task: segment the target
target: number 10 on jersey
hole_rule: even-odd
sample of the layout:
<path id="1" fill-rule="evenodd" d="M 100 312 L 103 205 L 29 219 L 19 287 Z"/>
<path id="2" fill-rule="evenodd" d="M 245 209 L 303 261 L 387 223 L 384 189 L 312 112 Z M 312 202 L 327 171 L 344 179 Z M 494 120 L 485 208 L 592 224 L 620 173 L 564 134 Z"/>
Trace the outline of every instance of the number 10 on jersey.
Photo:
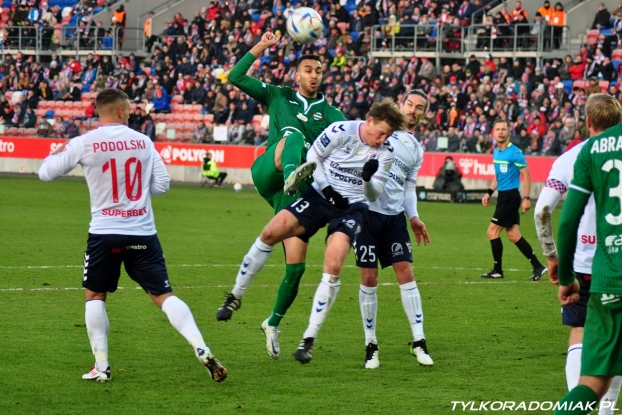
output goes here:
<path id="1" fill-rule="evenodd" d="M 142 162 L 135 157 L 130 157 L 125 163 L 122 179 L 122 184 L 125 183 L 125 193 L 127 198 L 131 201 L 136 201 L 140 199 L 142 194 Z M 112 188 L 113 203 L 119 203 L 119 176 L 117 170 L 116 159 L 112 158 L 102 166 L 102 172 L 105 173 L 110 171 Z"/>

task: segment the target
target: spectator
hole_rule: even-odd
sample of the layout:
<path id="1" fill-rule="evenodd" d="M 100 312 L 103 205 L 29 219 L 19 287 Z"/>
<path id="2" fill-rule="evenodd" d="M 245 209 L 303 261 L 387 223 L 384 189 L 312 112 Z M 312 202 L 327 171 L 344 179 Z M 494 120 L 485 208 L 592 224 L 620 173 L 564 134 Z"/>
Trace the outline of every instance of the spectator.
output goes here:
<path id="1" fill-rule="evenodd" d="M 59 138 L 64 138 L 65 134 L 66 124 L 63 117 L 59 115 L 57 116 L 56 117 L 55 122 L 53 128 L 53 133 L 54 137 Z"/>
<path id="2" fill-rule="evenodd" d="M 37 128 L 37 136 L 46 138 L 51 137 L 52 137 L 54 131 L 52 126 L 48 121 L 47 117 L 44 117 L 39 124 Z"/>
<path id="3" fill-rule="evenodd" d="M 555 11 L 555 9 L 551 7 L 549 0 L 545 0 L 542 7 L 538 10 L 538 11 L 547 23 L 547 24 L 551 25 L 552 23 L 552 18 Z"/>
<path id="4" fill-rule="evenodd" d="M 29 128 L 35 128 L 37 119 L 35 114 L 31 108 L 27 106 L 23 117 L 22 118 L 21 122 L 18 127 Z"/>
<path id="5" fill-rule="evenodd" d="M 597 30 L 606 29 L 610 29 L 610 22 L 611 16 L 604 3 L 600 3 L 598 7 L 598 11 L 595 16 L 592 24 L 591 29 L 599 29 Z"/>
<path id="6" fill-rule="evenodd" d="M 155 141 L 156 135 L 155 130 L 155 126 L 152 118 L 148 115 L 147 115 L 143 124 L 140 129 L 140 132 L 145 135 L 149 137 L 152 141 Z"/>
<path id="7" fill-rule="evenodd" d="M 208 143 L 213 142 L 208 134 L 208 129 L 207 127 L 202 120 L 199 120 L 193 134 L 192 142 L 195 143 Z"/>
<path id="8" fill-rule="evenodd" d="M 67 138 L 71 139 L 76 137 L 80 135 L 79 128 L 75 121 L 74 117 L 71 117 L 69 121 L 66 126 L 64 133 L 64 137 Z"/>
<path id="9" fill-rule="evenodd" d="M 158 87 L 155 91 L 153 97 L 153 109 L 155 113 L 171 113 L 170 102 L 169 104 L 170 99 L 166 92 L 162 87 Z"/>

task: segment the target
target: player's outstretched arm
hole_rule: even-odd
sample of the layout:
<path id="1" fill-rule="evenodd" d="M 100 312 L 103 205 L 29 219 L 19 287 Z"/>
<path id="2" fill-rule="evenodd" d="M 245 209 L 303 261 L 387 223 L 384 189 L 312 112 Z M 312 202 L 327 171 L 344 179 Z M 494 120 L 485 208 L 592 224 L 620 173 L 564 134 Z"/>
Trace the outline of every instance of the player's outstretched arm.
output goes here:
<path id="1" fill-rule="evenodd" d="M 256 100 L 265 104 L 269 104 L 269 101 L 279 88 L 259 81 L 258 79 L 248 76 L 247 73 L 253 64 L 257 57 L 261 56 L 264 51 L 278 42 L 281 37 L 270 32 L 265 32 L 261 39 L 234 67 L 228 75 L 228 81 Z"/>
<path id="2" fill-rule="evenodd" d="M 552 283 L 558 284 L 558 267 L 557 252 L 553 235 L 551 215 L 561 199 L 562 195 L 559 191 L 547 185 L 542 190 L 538 198 L 535 209 L 534 218 L 538 239 L 542 247 L 543 253 L 547 260 L 549 278 Z M 548 179 L 547 183 L 552 181 Z"/>
<path id="3" fill-rule="evenodd" d="M 153 172 L 152 179 L 150 185 L 150 193 L 153 195 L 157 195 L 165 193 L 169 190 L 170 186 L 170 177 L 167 171 L 164 163 L 159 153 L 153 148 Z"/>
<path id="4" fill-rule="evenodd" d="M 70 172 L 81 160 L 83 152 L 82 140 L 80 138 L 76 138 L 68 142 L 66 142 L 44 160 L 44 161 L 38 172 L 39 178 L 43 181 L 52 181 L 64 176 Z"/>

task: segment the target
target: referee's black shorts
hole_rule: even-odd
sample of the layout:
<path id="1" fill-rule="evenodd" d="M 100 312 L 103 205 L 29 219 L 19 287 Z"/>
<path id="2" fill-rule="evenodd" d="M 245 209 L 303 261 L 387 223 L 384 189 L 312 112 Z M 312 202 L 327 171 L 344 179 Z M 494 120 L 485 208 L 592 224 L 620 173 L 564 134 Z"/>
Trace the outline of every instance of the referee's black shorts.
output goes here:
<path id="1" fill-rule="evenodd" d="M 498 194 L 496 209 L 492 218 L 491 222 L 499 226 L 508 228 L 520 224 L 520 215 L 519 210 L 522 200 L 520 193 L 517 188 L 512 190 L 499 191 Z"/>

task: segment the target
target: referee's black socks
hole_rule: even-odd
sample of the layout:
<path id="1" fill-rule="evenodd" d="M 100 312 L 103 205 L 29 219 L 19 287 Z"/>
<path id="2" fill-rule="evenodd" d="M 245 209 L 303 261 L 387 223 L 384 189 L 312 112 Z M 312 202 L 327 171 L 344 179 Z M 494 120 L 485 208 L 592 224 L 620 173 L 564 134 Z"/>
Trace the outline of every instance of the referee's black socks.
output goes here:
<path id="1" fill-rule="evenodd" d="M 542 265 L 535 255 L 532 248 L 528 242 L 527 242 L 523 236 L 521 239 L 515 243 L 515 244 L 521 252 L 530 262 L 534 270 Z M 494 247 L 493 250 L 494 252 Z"/>
<path id="2" fill-rule="evenodd" d="M 503 245 L 500 238 L 497 238 L 490 241 L 492 249 L 494 264 L 494 270 L 502 274 L 502 261 L 503 249 Z"/>

